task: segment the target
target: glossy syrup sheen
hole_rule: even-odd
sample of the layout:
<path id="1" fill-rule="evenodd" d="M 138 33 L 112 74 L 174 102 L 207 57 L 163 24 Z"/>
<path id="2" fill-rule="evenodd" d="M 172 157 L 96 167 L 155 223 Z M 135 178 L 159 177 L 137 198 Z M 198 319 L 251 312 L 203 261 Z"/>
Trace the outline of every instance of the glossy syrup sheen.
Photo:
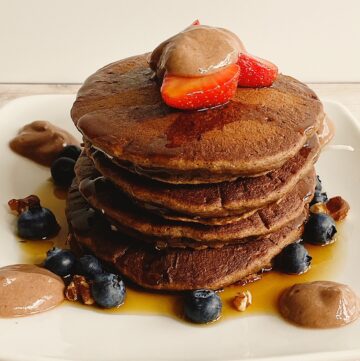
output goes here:
<path id="1" fill-rule="evenodd" d="M 223 308 L 222 319 L 260 313 L 277 314 L 277 301 L 279 296 L 284 289 L 296 283 L 306 282 L 318 280 L 330 280 L 336 274 L 345 258 L 346 240 L 339 236 L 335 242 L 326 246 L 305 245 L 313 259 L 310 270 L 302 275 L 288 275 L 272 271 L 265 273 L 261 280 L 241 286 L 235 285 L 227 287 L 219 293 L 223 302 Z M 118 308 L 106 311 L 90 306 L 86 306 L 89 310 L 117 314 L 140 314 L 163 315 L 177 318 L 181 318 L 182 295 L 147 291 L 127 284 L 127 294 L 125 303 Z M 20 243 L 25 263 L 41 263 L 46 255 L 46 251 L 55 245 L 61 247 L 66 246 L 67 234 L 67 224 L 64 212 L 65 208 L 65 193 L 55 189 L 51 181 L 47 181 L 34 193 L 40 197 L 43 206 L 53 211 L 61 227 L 59 234 L 51 240 L 29 241 Z M 248 289 L 252 293 L 253 302 L 245 312 L 238 312 L 232 305 L 232 300 L 238 293 Z M 341 225 L 338 225 L 338 234 L 341 233 Z"/>

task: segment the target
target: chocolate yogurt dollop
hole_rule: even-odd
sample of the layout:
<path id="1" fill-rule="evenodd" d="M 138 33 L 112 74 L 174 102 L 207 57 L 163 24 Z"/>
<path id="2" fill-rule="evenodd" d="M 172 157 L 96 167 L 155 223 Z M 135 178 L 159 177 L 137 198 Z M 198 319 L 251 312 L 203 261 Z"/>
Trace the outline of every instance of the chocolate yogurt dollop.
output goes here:
<path id="1" fill-rule="evenodd" d="M 282 316 L 292 322 L 304 327 L 315 328 L 332 328 L 346 325 L 356 320 L 360 314 L 360 305 L 359 298 L 349 286 L 340 283 L 329 281 L 316 281 L 314 282 L 297 284 L 285 290 L 281 296 L 279 302 L 279 308 Z"/>
<path id="2" fill-rule="evenodd" d="M 150 59 L 150 66 L 156 73 L 159 78 L 162 78 L 165 72 L 173 75 L 189 77 L 197 77 L 207 75 L 218 71 L 222 68 L 237 62 L 240 53 L 245 51 L 243 44 L 235 34 L 228 30 L 220 28 L 202 25 L 192 25 L 184 30 L 161 43 L 152 53 Z"/>
<path id="3" fill-rule="evenodd" d="M 70 145 L 79 145 L 79 142 L 71 134 L 47 121 L 39 120 L 28 124 L 21 128 L 18 134 L 10 143 L 10 148 L 17 153 L 45 166 L 50 166 L 65 146 Z"/>
<path id="4" fill-rule="evenodd" d="M 0 268 L 0 317 L 16 317 L 25 316 L 42 312 L 52 309 L 61 303 L 64 299 L 64 290 L 65 286 L 63 280 L 58 276 L 48 270 L 34 265 L 26 264 L 17 264 Z"/>

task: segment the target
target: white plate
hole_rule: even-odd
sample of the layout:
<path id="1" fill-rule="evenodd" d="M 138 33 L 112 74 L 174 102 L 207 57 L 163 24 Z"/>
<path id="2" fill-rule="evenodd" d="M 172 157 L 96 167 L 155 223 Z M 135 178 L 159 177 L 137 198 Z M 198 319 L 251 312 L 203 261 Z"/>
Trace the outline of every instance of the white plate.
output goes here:
<path id="1" fill-rule="evenodd" d="M 308 330 L 292 326 L 278 317 L 266 315 L 251 315 L 217 323 L 208 327 L 197 327 L 165 317 L 104 314 L 90 311 L 80 307 L 64 306 L 49 312 L 25 318 L 11 319 L 0 319 L 0 360 L 102 360 L 207 360 L 264 360 L 284 359 L 289 360 L 360 360 L 360 321 L 340 329 L 324 330 Z M 74 97 L 66 95 L 46 95 L 21 98 L 10 103 L 0 110 L 0 146 L 1 162 L 0 195 L 1 199 L 0 216 L 0 266 L 19 262 L 22 258 L 21 250 L 11 227 L 15 218 L 8 212 L 6 203 L 10 198 L 24 196 L 34 192 L 49 176 L 49 170 L 14 154 L 8 147 L 8 142 L 22 125 L 36 119 L 46 119 L 77 134 L 68 115 Z M 322 155 L 317 167 L 330 194 L 335 195 L 339 194 L 350 201 L 351 211 L 343 229 L 348 249 L 346 261 L 334 279 L 348 283 L 360 294 L 360 222 L 356 222 L 360 214 L 360 131 L 359 124 L 344 107 L 337 103 L 324 101 L 326 111 L 335 122 L 337 133 L 333 143 L 350 145 L 355 148 L 354 152 L 328 150 Z"/>

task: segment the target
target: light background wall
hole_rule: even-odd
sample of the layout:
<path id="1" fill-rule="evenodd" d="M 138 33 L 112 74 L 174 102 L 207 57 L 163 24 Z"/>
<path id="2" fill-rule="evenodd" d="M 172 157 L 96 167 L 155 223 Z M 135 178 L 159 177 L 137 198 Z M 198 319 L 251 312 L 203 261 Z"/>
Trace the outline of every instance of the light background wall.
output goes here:
<path id="1" fill-rule="evenodd" d="M 112 61 L 135 54 L 150 51 L 161 41 L 184 28 L 197 18 L 204 24 L 225 27 L 237 33 L 246 45 L 248 51 L 275 62 L 283 73 L 291 74 L 304 81 L 319 82 L 360 82 L 360 1 L 354 0 L 126 0 L 0 0 L 0 82 L 81 82 L 96 69 Z"/>

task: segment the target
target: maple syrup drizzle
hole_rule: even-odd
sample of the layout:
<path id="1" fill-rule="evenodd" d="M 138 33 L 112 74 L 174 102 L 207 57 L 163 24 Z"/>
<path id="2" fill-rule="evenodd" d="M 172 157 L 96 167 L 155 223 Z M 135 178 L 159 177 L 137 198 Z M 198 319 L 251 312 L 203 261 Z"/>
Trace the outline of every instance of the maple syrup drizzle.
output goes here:
<path id="1" fill-rule="evenodd" d="M 337 235 L 337 240 L 330 245 L 324 246 L 305 245 L 313 259 L 310 270 L 303 275 L 288 275 L 273 271 L 267 272 L 262 275 L 262 279 L 245 285 L 232 285 L 219 292 L 223 302 L 222 319 L 230 318 L 252 314 L 278 314 L 277 307 L 278 297 L 284 289 L 296 283 L 307 282 L 318 280 L 328 280 L 335 276 L 345 259 L 346 239 Z M 88 307 L 89 311 L 102 312 L 116 314 L 134 314 L 163 315 L 182 319 L 182 295 L 171 293 L 162 293 L 145 290 L 131 285 L 127 285 L 127 296 L 124 304 L 118 308 L 109 310 L 104 310 L 91 306 L 87 306 L 66 302 L 74 306 Z M 61 227 L 59 234 L 51 240 L 29 241 L 21 241 L 20 245 L 23 252 L 22 262 L 27 263 L 40 264 L 46 256 L 46 251 L 54 246 L 66 247 L 67 234 L 68 230 L 65 214 L 65 193 L 55 188 L 49 179 L 34 192 L 40 198 L 42 205 L 53 211 Z M 252 293 L 253 304 L 244 312 L 239 312 L 232 305 L 233 298 L 240 292 L 248 290 Z M 341 234 L 342 225 L 338 223 L 338 234 Z"/>

